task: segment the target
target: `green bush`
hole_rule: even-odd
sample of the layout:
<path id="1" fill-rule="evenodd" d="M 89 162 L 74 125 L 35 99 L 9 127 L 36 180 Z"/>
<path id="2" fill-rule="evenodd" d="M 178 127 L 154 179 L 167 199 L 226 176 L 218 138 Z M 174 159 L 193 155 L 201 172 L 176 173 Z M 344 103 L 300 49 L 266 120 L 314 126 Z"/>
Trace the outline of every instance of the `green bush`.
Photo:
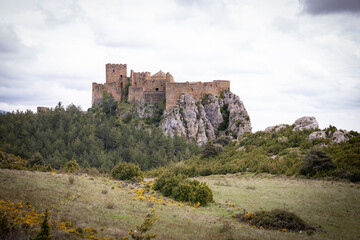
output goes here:
<path id="1" fill-rule="evenodd" d="M 153 188 L 154 190 L 159 191 L 165 196 L 174 198 L 175 200 L 179 201 L 195 203 L 199 202 L 201 206 L 203 206 L 213 201 L 213 195 L 211 190 L 205 183 L 201 183 L 197 180 L 193 180 L 185 179 L 185 176 L 181 174 L 177 175 L 167 172 L 159 177 L 155 182 Z"/>
<path id="2" fill-rule="evenodd" d="M 310 151 L 309 152 L 305 157 L 303 160 L 304 164 L 301 166 L 300 173 L 304 175 L 314 176 L 317 172 L 329 170 L 335 168 L 335 167 L 331 159 L 324 151 L 315 149 Z"/>
<path id="3" fill-rule="evenodd" d="M 227 136 L 222 136 L 218 138 L 217 138 L 215 142 L 217 144 L 221 144 L 223 146 L 228 145 L 230 142 L 231 144 L 232 138 L 233 137 Z"/>
<path id="4" fill-rule="evenodd" d="M 65 163 L 63 167 L 62 166 L 62 170 L 66 172 L 67 173 L 74 173 L 80 170 L 80 166 L 79 165 L 75 159 L 73 159 Z"/>
<path id="5" fill-rule="evenodd" d="M 285 229 L 290 231 L 313 230 L 313 228 L 309 225 L 297 215 L 291 212 L 284 210 L 279 209 L 275 209 L 270 211 L 258 211 L 254 213 L 250 213 L 245 211 L 244 213 L 234 215 L 233 217 L 243 222 L 249 222 L 252 226 L 261 227 L 268 229 L 281 230 Z"/>
<path id="6" fill-rule="evenodd" d="M 203 157 L 210 157 L 215 156 L 224 149 L 222 147 L 220 144 L 214 144 L 210 141 L 208 141 L 205 145 L 202 152 Z"/>
<path id="7" fill-rule="evenodd" d="M 135 163 L 119 162 L 119 164 L 115 166 L 111 172 L 111 177 L 118 180 L 132 180 L 130 181 L 142 180 L 143 178 L 143 173 L 138 165 L 133 164 Z"/>
<path id="8" fill-rule="evenodd" d="M 20 157 L 18 156 L 1 151 L 0 152 L 0 168 L 4 168 L 21 170 L 25 170 L 26 168 L 27 162 Z"/>

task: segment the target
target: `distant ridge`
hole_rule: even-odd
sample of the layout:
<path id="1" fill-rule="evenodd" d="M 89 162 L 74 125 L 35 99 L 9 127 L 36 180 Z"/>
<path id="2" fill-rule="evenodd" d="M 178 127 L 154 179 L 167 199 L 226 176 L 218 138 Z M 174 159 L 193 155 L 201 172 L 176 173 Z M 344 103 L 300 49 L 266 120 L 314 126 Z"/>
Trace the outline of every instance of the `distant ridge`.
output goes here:
<path id="1" fill-rule="evenodd" d="M 2 110 L 1 111 L 0 109 L 0 114 L 5 114 L 9 112 Z"/>

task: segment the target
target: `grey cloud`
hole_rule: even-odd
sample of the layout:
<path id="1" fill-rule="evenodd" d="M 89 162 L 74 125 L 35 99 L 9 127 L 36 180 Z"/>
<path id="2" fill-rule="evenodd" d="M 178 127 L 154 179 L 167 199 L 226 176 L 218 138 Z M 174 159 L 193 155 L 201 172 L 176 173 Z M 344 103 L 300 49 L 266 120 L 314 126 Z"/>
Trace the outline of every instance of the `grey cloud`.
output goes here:
<path id="1" fill-rule="evenodd" d="M 1 57 L 2 55 L 4 58 L 4 54 L 8 55 L 9 54 L 16 54 L 21 46 L 21 43 L 17 35 L 12 26 L 5 24 L 0 24 L 0 49 Z"/>
<path id="2" fill-rule="evenodd" d="M 70 0 L 68 1 L 59 1 L 51 2 L 53 1 L 46 2 L 42 2 L 42 4 L 37 4 L 37 9 L 43 13 L 46 18 L 47 22 L 47 23 L 57 25 L 65 24 L 75 20 L 75 19 L 83 14 L 83 10 L 78 4 L 76 0 Z"/>
<path id="3" fill-rule="evenodd" d="M 303 4 L 304 9 L 304 12 L 308 13 L 312 15 L 321 15 L 325 14 L 342 13 L 351 13 L 356 14 L 360 13 L 360 1 L 358 0 L 300 0 L 300 3 Z"/>

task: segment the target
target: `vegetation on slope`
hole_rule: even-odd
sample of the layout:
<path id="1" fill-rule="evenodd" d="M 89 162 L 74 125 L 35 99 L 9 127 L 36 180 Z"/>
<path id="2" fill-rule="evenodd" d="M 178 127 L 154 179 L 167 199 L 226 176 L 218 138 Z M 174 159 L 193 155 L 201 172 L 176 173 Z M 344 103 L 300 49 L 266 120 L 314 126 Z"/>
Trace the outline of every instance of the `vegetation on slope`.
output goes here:
<path id="1" fill-rule="evenodd" d="M 60 174 L 0 169 L 0 198 L 9 204 L 14 203 L 14 207 L 21 201 L 24 209 L 29 209 L 41 214 L 48 208 L 50 212 L 49 222 L 58 220 L 57 224 L 52 225 L 52 234 L 58 239 L 81 239 L 81 233 L 84 239 L 89 239 L 91 235 L 100 238 L 120 239 L 127 236 L 130 229 L 135 229 L 136 225 L 141 226 L 144 218 L 152 209 L 156 207 L 158 219 L 148 235 L 158 234 L 157 239 L 309 239 L 357 239 L 360 233 L 358 228 L 359 222 L 360 207 L 358 201 L 360 194 L 359 185 L 351 183 L 298 179 L 292 179 L 264 174 L 257 175 L 251 174 L 219 175 L 197 178 L 200 182 L 205 182 L 213 191 L 213 197 L 215 202 L 203 207 L 196 208 L 185 203 L 180 204 L 151 190 L 151 180 L 147 179 L 141 184 L 121 181 L 114 181 L 106 178 Z M 315 231 L 311 237 L 304 233 L 267 230 L 233 221 L 232 216 L 246 209 L 249 213 L 261 210 L 269 211 L 280 208 L 292 212 L 311 225 L 320 225 L 324 231 Z M 39 229 L 40 218 L 33 231 L 33 235 Z M 55 225 L 58 230 L 53 229 Z"/>
<path id="2" fill-rule="evenodd" d="M 215 174 L 222 174 L 244 172 L 279 174 L 294 175 L 304 174 L 310 177 L 321 177 L 330 176 L 334 177 L 347 178 L 353 181 L 360 181 L 360 135 L 355 132 L 351 132 L 351 138 L 348 142 L 334 143 L 330 142 L 329 139 L 322 139 L 308 140 L 308 135 L 314 131 L 308 130 L 292 132 L 293 126 L 289 126 L 277 132 L 271 132 L 267 133 L 260 131 L 253 134 L 247 134 L 237 142 L 222 141 L 226 139 L 218 139 L 218 143 L 224 145 L 223 151 L 215 150 L 217 145 L 213 145 L 209 143 L 204 146 L 202 155 L 197 155 L 186 161 L 175 163 L 165 167 L 149 171 L 150 175 L 157 176 L 164 171 L 171 171 L 177 174 L 182 174 L 193 177 L 196 176 L 205 176 Z M 304 167 L 306 154 L 320 148 L 324 153 L 329 165 L 334 167 L 323 168 L 321 171 L 311 171 L 309 172 L 300 170 Z"/>
<path id="3" fill-rule="evenodd" d="M 132 117 L 130 111 L 131 105 L 125 103 L 117 104 L 114 99 L 108 96 L 99 108 L 92 107 L 85 113 L 78 107 L 70 105 L 65 108 L 59 103 L 55 108 L 48 111 L 43 111 L 36 114 L 30 111 L 8 113 L 0 116 L 0 150 L 17 155 L 26 160 L 37 159 L 38 163 L 49 165 L 53 168 L 58 169 L 68 161 L 75 159 L 83 169 L 92 167 L 108 172 L 120 161 L 135 163 L 145 170 L 165 165 L 170 162 L 177 162 L 188 158 L 199 152 L 198 146 L 194 143 L 188 143 L 184 137 L 173 137 L 165 136 L 160 129 L 155 126 L 160 114 L 156 113 L 153 120 L 149 119 L 144 120 Z"/>

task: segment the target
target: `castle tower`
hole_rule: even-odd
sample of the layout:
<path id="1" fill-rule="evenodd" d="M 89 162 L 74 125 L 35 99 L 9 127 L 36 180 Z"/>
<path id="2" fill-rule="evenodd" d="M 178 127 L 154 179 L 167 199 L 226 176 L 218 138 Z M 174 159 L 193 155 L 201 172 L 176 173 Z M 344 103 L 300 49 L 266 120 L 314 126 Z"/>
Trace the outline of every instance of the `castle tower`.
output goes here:
<path id="1" fill-rule="evenodd" d="M 116 83 L 116 85 L 117 87 L 122 89 L 125 88 L 128 81 L 127 76 L 127 65 L 125 64 L 106 64 L 106 83 Z"/>

